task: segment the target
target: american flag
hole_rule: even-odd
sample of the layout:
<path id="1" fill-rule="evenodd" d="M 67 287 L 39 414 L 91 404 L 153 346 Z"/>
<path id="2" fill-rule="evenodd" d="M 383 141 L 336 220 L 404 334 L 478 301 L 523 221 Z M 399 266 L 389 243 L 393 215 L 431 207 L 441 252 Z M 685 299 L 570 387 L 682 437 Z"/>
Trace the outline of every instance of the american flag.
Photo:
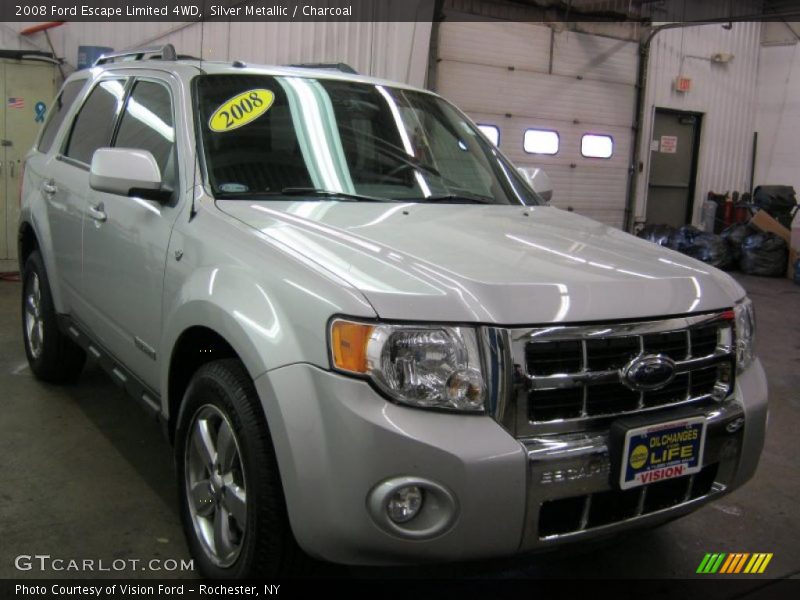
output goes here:
<path id="1" fill-rule="evenodd" d="M 24 108 L 25 104 L 24 102 L 24 98 L 16 97 L 8 97 L 7 108 L 13 108 L 20 109 Z"/>

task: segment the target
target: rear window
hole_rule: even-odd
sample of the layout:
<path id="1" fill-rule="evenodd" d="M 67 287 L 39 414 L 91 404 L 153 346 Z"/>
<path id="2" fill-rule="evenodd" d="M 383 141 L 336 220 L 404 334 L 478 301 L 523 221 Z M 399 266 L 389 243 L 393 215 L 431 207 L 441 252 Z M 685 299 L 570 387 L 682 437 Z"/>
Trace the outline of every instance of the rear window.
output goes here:
<path id="1" fill-rule="evenodd" d="M 37 148 L 40 152 L 45 153 L 49 151 L 58 132 L 67 114 L 86 82 L 85 78 L 66 83 L 54 102 L 49 115 L 43 129 Z"/>
<path id="2" fill-rule="evenodd" d="M 90 164 L 95 150 L 110 145 L 115 118 L 120 108 L 125 95 L 125 79 L 120 79 L 102 81 L 94 87 L 75 119 L 65 153 L 68 157 L 86 164 Z"/>

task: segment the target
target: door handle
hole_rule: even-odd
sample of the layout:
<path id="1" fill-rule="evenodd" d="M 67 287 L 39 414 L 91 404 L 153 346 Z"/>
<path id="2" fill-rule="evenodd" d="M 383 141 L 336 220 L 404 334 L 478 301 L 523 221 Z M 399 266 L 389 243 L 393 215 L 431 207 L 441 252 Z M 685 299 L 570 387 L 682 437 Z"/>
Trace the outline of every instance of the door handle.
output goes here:
<path id="1" fill-rule="evenodd" d="M 100 222 L 105 222 L 107 219 L 107 215 L 104 211 L 104 206 L 102 202 L 96 205 L 89 205 L 88 212 L 90 217 L 94 220 Z"/>
<path id="2" fill-rule="evenodd" d="M 13 178 L 15 177 L 15 170 L 14 166 L 15 164 L 13 160 L 11 160 L 9 169 L 10 171 L 10 177 Z"/>
<path id="3" fill-rule="evenodd" d="M 57 193 L 58 189 L 53 180 L 49 180 L 44 182 L 42 186 L 42 190 L 46 195 L 51 196 Z"/>

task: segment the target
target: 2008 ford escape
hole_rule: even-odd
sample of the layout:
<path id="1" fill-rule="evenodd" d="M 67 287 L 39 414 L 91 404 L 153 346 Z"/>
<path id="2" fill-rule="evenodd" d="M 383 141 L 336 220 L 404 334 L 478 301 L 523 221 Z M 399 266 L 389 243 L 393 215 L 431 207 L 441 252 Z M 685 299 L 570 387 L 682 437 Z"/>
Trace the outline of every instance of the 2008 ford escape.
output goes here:
<path id="1" fill-rule="evenodd" d="M 19 237 L 26 351 L 35 376 L 52 383 L 76 379 L 88 354 L 162 422 L 174 445 L 183 524 L 196 563 L 207 577 L 241 577 L 288 571 L 302 553 L 346 564 L 386 564 L 499 556 L 547 548 L 665 522 L 735 489 L 753 476 L 763 443 L 767 410 L 766 376 L 753 352 L 753 307 L 736 281 L 711 267 L 588 219 L 547 206 L 528 181 L 458 109 L 429 91 L 330 70 L 249 66 L 181 60 L 167 47 L 106 59 L 67 80 L 25 167 Z"/>

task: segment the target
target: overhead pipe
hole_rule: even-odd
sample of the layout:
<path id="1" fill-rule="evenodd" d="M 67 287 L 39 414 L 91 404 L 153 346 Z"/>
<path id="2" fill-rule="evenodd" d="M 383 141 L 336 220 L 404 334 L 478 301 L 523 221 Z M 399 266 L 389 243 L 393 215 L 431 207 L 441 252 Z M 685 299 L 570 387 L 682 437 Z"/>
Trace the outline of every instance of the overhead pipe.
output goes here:
<path id="1" fill-rule="evenodd" d="M 62 83 L 65 79 L 65 76 L 62 65 L 62 59 L 58 59 L 58 57 L 49 34 L 50 29 L 56 28 L 64 25 L 65 21 L 52 21 L 38 24 L 31 26 L 20 31 L 19 35 L 27 37 L 36 33 L 43 32 L 46 40 L 52 52 L 54 58 L 57 59 L 57 65 Z"/>

